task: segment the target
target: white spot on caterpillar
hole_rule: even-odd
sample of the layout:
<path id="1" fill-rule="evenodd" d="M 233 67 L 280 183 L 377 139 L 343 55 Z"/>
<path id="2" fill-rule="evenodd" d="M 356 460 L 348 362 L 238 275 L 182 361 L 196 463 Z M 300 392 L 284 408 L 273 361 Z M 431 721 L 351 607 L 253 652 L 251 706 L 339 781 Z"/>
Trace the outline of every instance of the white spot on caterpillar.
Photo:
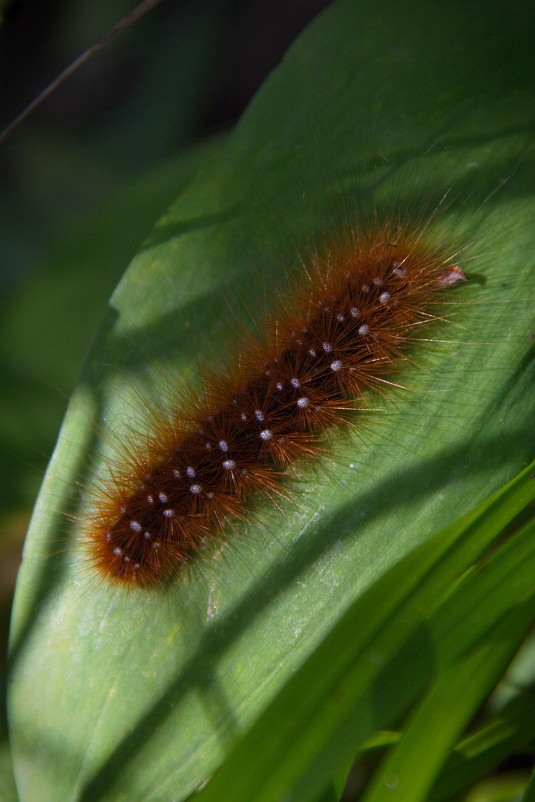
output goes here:
<path id="1" fill-rule="evenodd" d="M 369 326 L 365 324 L 363 324 L 363 325 L 359 327 L 358 332 L 361 335 L 367 335 L 369 332 Z"/>
<path id="2" fill-rule="evenodd" d="M 379 287 L 382 286 L 383 286 L 383 279 L 380 277 L 375 277 L 374 280 L 373 279 L 375 285 Z"/>
<path id="3" fill-rule="evenodd" d="M 323 350 L 327 353 L 329 353 L 333 351 L 333 349 L 332 345 L 327 342 L 323 342 L 322 345 Z"/>
<path id="4" fill-rule="evenodd" d="M 261 422 L 264 420 L 264 415 L 261 410 L 255 410 L 254 414 L 256 419 Z"/>
<path id="5" fill-rule="evenodd" d="M 169 518 L 171 518 L 175 516 L 175 511 L 172 509 L 167 509 L 163 511 L 163 513 L 164 517 Z"/>
<path id="6" fill-rule="evenodd" d="M 135 532 L 139 532 L 142 530 L 142 526 L 136 521 L 131 521 L 129 525 L 131 529 Z"/>
<path id="7" fill-rule="evenodd" d="M 144 534 L 144 538 L 147 539 L 151 539 L 151 536 L 149 532 L 145 531 Z"/>
<path id="8" fill-rule="evenodd" d="M 187 476 L 190 478 L 195 478 L 195 471 L 193 467 L 187 467 L 186 472 Z"/>
<path id="9" fill-rule="evenodd" d="M 177 469 L 173 469 L 172 471 L 173 475 L 177 478 L 180 478 L 180 471 Z"/>
<path id="10" fill-rule="evenodd" d="M 148 495 L 147 498 L 147 502 L 150 504 L 154 503 L 154 499 L 152 495 Z"/>
<path id="11" fill-rule="evenodd" d="M 234 460 L 225 460 L 222 464 L 223 468 L 226 470 L 233 470 L 236 466 L 236 464 Z"/>
<path id="12" fill-rule="evenodd" d="M 343 362 L 340 360 L 336 360 L 332 362 L 330 366 L 331 370 L 336 371 L 334 372 L 341 370 L 343 366 Z"/>
<path id="13" fill-rule="evenodd" d="M 202 486 L 199 484 L 194 484 L 190 486 L 190 492 L 193 494 L 197 495 L 201 493 L 202 491 Z"/>
<path id="14" fill-rule="evenodd" d="M 273 438 L 273 434 L 270 429 L 265 429 L 260 432 L 260 438 L 265 441 L 268 441 Z"/>
<path id="15" fill-rule="evenodd" d="M 293 387 L 297 388 L 300 386 L 300 382 L 298 378 L 292 378 L 290 382 L 291 383 Z"/>
<path id="16" fill-rule="evenodd" d="M 277 382 L 276 387 L 280 392 L 283 388 L 283 384 L 281 382 Z"/>
<path id="17" fill-rule="evenodd" d="M 152 548 L 156 548 L 154 549 L 160 548 L 161 544 L 160 542 L 156 541 L 154 541 L 152 545 Z"/>
<path id="18" fill-rule="evenodd" d="M 380 303 L 384 304 L 387 303 L 390 298 L 390 293 L 386 292 L 384 292 L 380 295 L 379 299 Z"/>
<path id="19" fill-rule="evenodd" d="M 243 422 L 247 421 L 247 417 L 244 412 L 240 414 L 240 418 Z"/>
<path id="20" fill-rule="evenodd" d="M 457 265 L 452 265 L 448 272 L 442 275 L 436 279 L 436 286 L 440 288 L 444 288 L 455 285 L 458 281 L 462 281 L 466 280 L 466 277 L 461 269 Z"/>
<path id="21" fill-rule="evenodd" d="M 221 451 L 226 452 L 228 451 L 228 445 L 227 441 L 223 440 L 220 440 L 218 445 Z"/>
<path id="22" fill-rule="evenodd" d="M 163 503 L 167 502 L 168 498 L 166 494 L 162 492 L 161 491 L 158 495 L 159 500 Z"/>
<path id="23" fill-rule="evenodd" d="M 308 352 L 311 356 L 316 357 L 317 355 L 316 351 L 315 350 L 311 348 Z"/>
<path id="24" fill-rule="evenodd" d="M 306 408 L 310 403 L 309 399 L 306 397 L 301 397 L 296 402 L 298 407 L 302 408 Z"/>
<path id="25" fill-rule="evenodd" d="M 113 549 L 113 553 L 117 556 L 121 556 L 122 554 L 122 552 L 120 548 L 117 547 Z"/>
<path id="26" fill-rule="evenodd" d="M 336 319 L 340 322 L 344 322 L 345 319 L 343 315 L 342 314 L 338 314 L 336 317 Z"/>
<path id="27" fill-rule="evenodd" d="M 350 310 L 351 317 L 358 318 L 361 316 L 359 311 L 356 307 L 352 307 Z"/>

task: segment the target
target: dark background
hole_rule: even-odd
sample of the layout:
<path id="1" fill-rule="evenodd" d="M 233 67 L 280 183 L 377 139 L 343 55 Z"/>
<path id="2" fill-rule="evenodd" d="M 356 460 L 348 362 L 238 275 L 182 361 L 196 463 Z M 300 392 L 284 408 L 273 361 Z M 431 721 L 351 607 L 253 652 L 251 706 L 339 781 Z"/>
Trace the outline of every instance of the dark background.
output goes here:
<path id="1" fill-rule="evenodd" d="M 328 2 L 320 0 L 293 3 L 282 0 L 166 0 L 119 35 L 54 93 L 0 148 L 0 179 L 3 187 L 2 196 L 0 285 L 2 290 L 30 271 L 33 259 L 51 242 L 124 180 L 191 143 L 232 125 L 296 36 Z M 4 127 L 68 64 L 134 7 L 134 0 L 108 0 L 96 3 L 86 0 L 15 0 L 8 4 L 0 34 L 0 127 Z"/>

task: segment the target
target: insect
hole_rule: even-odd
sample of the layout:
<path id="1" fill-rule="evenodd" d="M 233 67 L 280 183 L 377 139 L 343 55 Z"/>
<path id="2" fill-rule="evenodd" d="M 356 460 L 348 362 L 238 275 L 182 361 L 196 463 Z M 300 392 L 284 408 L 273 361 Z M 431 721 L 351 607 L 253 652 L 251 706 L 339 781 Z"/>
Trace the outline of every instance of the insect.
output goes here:
<path id="1" fill-rule="evenodd" d="M 123 453 L 108 482 L 97 490 L 93 513 L 82 524 L 92 566 L 103 577 L 113 582 L 146 587 L 174 575 L 199 552 L 207 541 L 223 538 L 233 523 L 247 517 L 250 498 L 259 494 L 275 500 L 289 493 L 287 472 L 297 464 L 319 458 L 326 449 L 324 434 L 330 427 L 348 427 L 353 413 L 370 393 L 388 391 L 389 377 L 414 343 L 417 329 L 434 321 L 439 313 L 439 294 L 466 278 L 449 253 L 426 245 L 419 231 L 387 224 L 376 230 L 349 229 L 323 248 L 303 267 L 293 288 L 266 320 L 262 334 L 246 341 L 231 371 L 213 371 L 202 393 L 193 396 L 185 408 L 172 404 L 167 417 L 158 420 L 154 433 Z"/>

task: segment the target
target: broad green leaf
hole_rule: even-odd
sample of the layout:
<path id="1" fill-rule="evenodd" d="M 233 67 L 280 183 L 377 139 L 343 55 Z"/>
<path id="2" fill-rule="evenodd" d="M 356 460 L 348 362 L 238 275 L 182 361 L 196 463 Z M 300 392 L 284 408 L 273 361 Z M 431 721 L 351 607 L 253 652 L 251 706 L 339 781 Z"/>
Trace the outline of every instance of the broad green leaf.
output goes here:
<path id="1" fill-rule="evenodd" d="M 13 620 L 11 714 L 17 780 L 22 799 L 141 800 L 185 799 L 220 765 L 238 737 L 250 725 L 345 612 L 409 552 L 510 479 L 532 457 L 530 299 L 535 242 L 532 152 L 527 148 L 533 126 L 531 50 L 528 9 L 500 2 L 446 6 L 411 0 L 401 9 L 391 0 L 345 0 L 329 7 L 301 36 L 255 98 L 219 158 L 202 170 L 158 225 L 114 292 L 72 402 L 36 507 L 19 582 Z M 101 442 L 102 421 L 115 432 L 135 417 L 132 390 L 162 402 L 172 387 L 197 386 L 196 367 L 220 363 L 220 349 L 231 350 L 237 331 L 257 320 L 313 245 L 359 216 L 365 221 L 390 212 L 398 206 L 410 217 L 438 209 L 427 235 L 460 246 L 472 281 L 452 296 L 454 318 L 421 353 L 401 381 L 412 390 L 385 398 L 383 412 L 361 415 L 358 434 L 337 444 L 335 464 L 327 481 L 305 471 L 297 504 L 273 511 L 260 508 L 252 521 L 167 594 L 113 594 L 83 573 L 83 556 L 62 513 L 86 514 L 90 461 L 99 480 L 110 446 Z M 430 553 L 413 563 L 414 577 L 398 574 L 389 598 L 359 624 L 359 637 L 370 637 L 396 613 L 396 602 L 425 572 Z M 392 676 L 370 688 L 371 665 L 365 664 L 357 682 L 368 703 L 378 694 L 390 700 Z M 415 676 L 425 676 L 428 668 L 424 654 L 416 657 Z M 407 626 L 394 634 L 399 648 L 412 631 Z M 409 682 L 402 688 L 407 704 L 419 687 Z M 361 723 L 369 736 L 378 722 L 367 720 Z M 433 587 L 428 585 L 426 602 L 432 609 Z"/>

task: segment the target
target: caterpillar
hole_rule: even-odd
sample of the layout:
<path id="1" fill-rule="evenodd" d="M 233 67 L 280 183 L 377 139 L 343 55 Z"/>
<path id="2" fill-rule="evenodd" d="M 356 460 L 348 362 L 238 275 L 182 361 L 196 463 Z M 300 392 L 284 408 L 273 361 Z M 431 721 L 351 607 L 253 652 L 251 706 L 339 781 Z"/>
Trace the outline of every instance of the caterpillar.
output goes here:
<path id="1" fill-rule="evenodd" d="M 277 499 L 285 494 L 285 481 L 293 464 L 319 457 L 325 449 L 323 433 L 332 426 L 347 426 L 363 395 L 388 387 L 387 373 L 397 366 L 416 337 L 415 331 L 435 320 L 439 293 L 466 278 L 449 254 L 425 245 L 420 232 L 390 222 L 374 231 L 352 228 L 302 266 L 301 278 L 285 297 L 280 297 L 277 312 L 265 321 L 265 334 L 244 343 L 234 371 L 212 371 L 203 394 L 192 397 L 188 408 L 171 408 L 168 417 L 158 421 L 153 434 L 122 455 L 121 466 L 97 493 L 93 513 L 82 523 L 91 566 L 103 577 L 113 582 L 140 587 L 150 586 L 177 573 L 212 538 L 220 539 L 235 521 L 245 518 L 251 497 L 258 494 Z"/>

